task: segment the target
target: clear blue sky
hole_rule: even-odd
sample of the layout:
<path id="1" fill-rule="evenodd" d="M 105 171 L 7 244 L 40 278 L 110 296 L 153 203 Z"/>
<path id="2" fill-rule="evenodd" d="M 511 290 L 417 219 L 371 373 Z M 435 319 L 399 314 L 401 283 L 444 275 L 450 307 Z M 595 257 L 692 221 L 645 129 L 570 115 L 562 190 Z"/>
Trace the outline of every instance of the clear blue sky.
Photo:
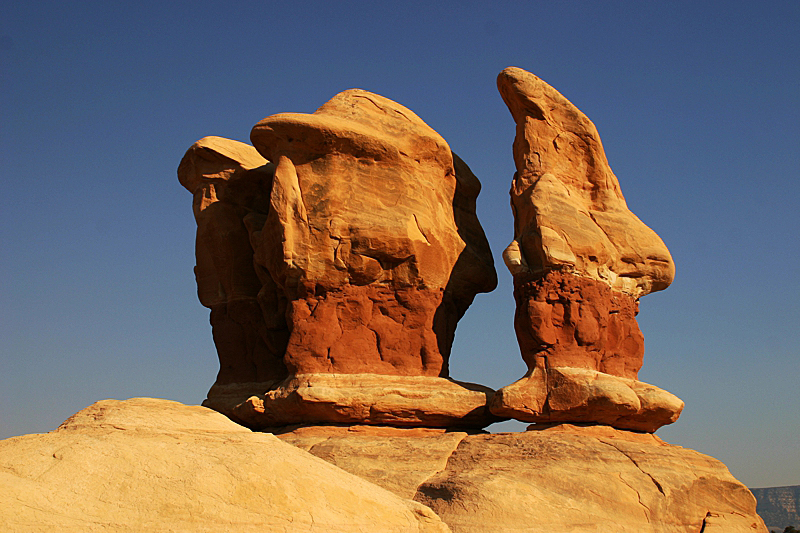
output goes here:
<path id="1" fill-rule="evenodd" d="M 519 66 L 544 78 L 594 120 L 631 209 L 662 236 L 678 265 L 673 287 L 642 299 L 640 323 L 646 338 L 645 364 L 639 378 L 677 394 L 688 404 L 679 422 L 657 433 L 667 441 L 721 458 L 738 478 L 752 487 L 800 484 L 800 333 L 800 134 L 800 1 L 650 2 L 392 2 L 226 2 L 10 2 L 0 21 L 0 159 L 4 189 L 0 202 L 0 437 L 51 430 L 71 414 L 99 399 L 149 396 L 201 403 L 218 369 L 206 311 L 197 301 L 192 271 L 194 231 L 190 194 L 177 183 L 176 168 L 187 147 L 203 136 L 216 135 L 248 141 L 250 128 L 261 118 L 279 112 L 311 112 L 339 91 L 356 87 L 382 94 L 412 109 L 443 136 L 483 182 L 478 211 L 494 251 L 501 282 L 495 293 L 479 296 L 458 329 L 451 364 L 454 378 L 500 387 L 518 379 L 525 370 L 513 334 L 511 285 L 499 255 L 513 235 L 508 190 L 514 169 L 511 150 L 515 126 L 495 87 L 495 77 L 505 66 Z"/>

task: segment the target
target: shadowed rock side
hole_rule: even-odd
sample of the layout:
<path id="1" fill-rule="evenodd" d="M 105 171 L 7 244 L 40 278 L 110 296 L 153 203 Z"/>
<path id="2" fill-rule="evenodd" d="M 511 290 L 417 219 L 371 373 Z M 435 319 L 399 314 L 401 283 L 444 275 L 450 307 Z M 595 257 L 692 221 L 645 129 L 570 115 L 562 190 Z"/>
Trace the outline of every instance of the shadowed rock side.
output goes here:
<path id="1" fill-rule="evenodd" d="M 239 142 L 217 137 L 205 137 L 190 147 L 180 164 L 178 174 L 181 184 L 193 194 L 193 211 L 197 223 L 195 275 L 201 304 L 211 309 L 210 321 L 220 363 L 216 385 L 226 385 L 239 383 L 280 381 L 288 375 L 283 359 L 289 332 L 285 317 L 286 299 L 268 274 L 254 264 L 248 222 L 264 218 L 268 212 L 274 166 L 259 155 L 253 147 Z"/>
<path id="2" fill-rule="evenodd" d="M 513 148 L 516 169 L 511 188 L 515 238 L 503 255 L 514 279 L 515 331 L 528 372 L 523 379 L 498 391 L 493 400 L 492 413 L 531 422 L 591 421 L 650 432 L 677 419 L 684 404 L 666 391 L 635 381 L 644 355 L 644 340 L 635 318 L 639 296 L 668 287 L 674 276 L 674 263 L 661 239 L 628 210 L 618 182 L 608 165 L 597 130 L 589 119 L 557 91 L 529 72 L 510 66 L 498 76 L 498 88 L 518 127 Z"/>
<path id="3" fill-rule="evenodd" d="M 448 359 L 457 323 L 478 292 L 492 291 L 497 282 L 490 249 L 474 211 L 480 183 L 440 136 L 411 111 L 390 100 L 360 89 L 342 92 L 312 114 L 278 114 L 260 121 L 250 135 L 256 148 L 218 138 L 205 138 L 191 147 L 179 169 L 180 181 L 195 194 L 198 216 L 198 286 L 203 304 L 211 308 L 214 336 L 223 369 L 206 403 L 255 428 L 303 422 L 392 423 L 403 425 L 484 425 L 496 419 L 484 408 L 491 389 L 449 381 Z M 461 406 L 450 415 L 438 412 L 427 423 L 425 410 L 410 408 L 401 397 L 427 395 L 442 386 L 448 396 L 462 397 Z M 371 397 L 344 377 L 351 374 L 384 376 Z M 320 392 L 335 382 L 340 388 L 335 395 L 346 404 L 322 402 Z M 382 414 L 370 414 L 369 403 L 354 405 L 346 401 L 347 395 L 383 405 Z M 231 292 L 225 284 L 229 278 L 247 278 L 239 292 Z M 234 182 L 251 194 L 245 198 L 226 193 Z M 380 389 L 404 391 L 386 396 Z"/>

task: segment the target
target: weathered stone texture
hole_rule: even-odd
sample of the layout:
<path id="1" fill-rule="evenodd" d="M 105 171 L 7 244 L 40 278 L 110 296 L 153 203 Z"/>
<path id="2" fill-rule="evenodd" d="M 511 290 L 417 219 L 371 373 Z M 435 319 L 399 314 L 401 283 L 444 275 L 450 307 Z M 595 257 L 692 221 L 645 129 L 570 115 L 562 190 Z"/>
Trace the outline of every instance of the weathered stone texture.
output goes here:
<path id="1" fill-rule="evenodd" d="M 217 137 L 205 137 L 191 146 L 182 160 L 178 170 L 179 181 L 193 194 L 193 211 L 197 222 L 195 275 L 201 304 L 211 309 L 210 321 L 220 363 L 217 384 L 280 380 L 286 377 L 287 371 L 283 359 L 289 332 L 285 317 L 286 299 L 269 276 L 254 265 L 251 241 L 251 221 L 263 218 L 268 210 L 274 165 L 269 163 L 252 147 L 243 143 Z"/>
<path id="2" fill-rule="evenodd" d="M 674 276 L 674 264 L 662 240 L 628 209 L 617 180 L 607 162 L 597 131 L 591 121 L 561 94 L 533 74 L 510 66 L 498 76 L 498 88 L 517 125 L 513 150 L 516 167 L 511 189 L 511 204 L 514 217 L 514 239 L 504 253 L 504 260 L 514 278 L 515 332 L 529 372 L 522 379 L 498 392 L 490 408 L 495 414 L 532 422 L 562 421 L 595 422 L 623 428 L 651 431 L 676 420 L 684 404 L 672 395 L 653 386 L 634 381 L 643 362 L 644 339 L 636 321 L 639 296 L 668 287 Z"/>
<path id="3" fill-rule="evenodd" d="M 477 293 L 492 290 L 497 283 L 489 247 L 475 215 L 474 203 L 480 189 L 480 183 L 440 136 L 411 111 L 390 100 L 363 90 L 348 90 L 336 96 L 311 115 L 287 113 L 267 117 L 254 127 L 250 138 L 258 152 L 277 164 L 269 214 L 254 244 L 256 262 L 267 269 L 292 303 L 288 315 L 292 330 L 285 360 L 293 372 L 369 372 L 399 375 L 448 376 L 447 362 L 456 324 Z M 364 353 L 356 358 L 346 353 Z"/>
<path id="4" fill-rule="evenodd" d="M 394 494 L 277 439 L 274 435 L 253 433 L 209 409 L 162 400 L 136 399 L 123 402 L 112 400 L 101 401 L 75 415 L 53 433 L 17 437 L 0 442 L 0 530 L 11 532 L 62 532 L 149 533 L 154 531 L 274 533 L 319 532 L 365 533 L 375 531 L 445 533 L 451 530 L 427 507 Z"/>
<path id="5" fill-rule="evenodd" d="M 610 531 L 636 533 L 723 531 L 730 533 L 767 533 L 764 523 L 755 512 L 756 501 L 748 489 L 731 476 L 724 464 L 700 453 L 668 444 L 653 435 L 623 431 L 604 426 L 583 427 L 565 424 L 521 433 L 481 434 L 452 433 L 419 435 L 373 435 L 365 431 L 351 431 L 334 434 L 324 428 L 309 428 L 282 435 L 282 439 L 405 497 L 411 497 L 435 510 L 455 533 L 528 531 L 590 533 Z"/>
<path id="6" fill-rule="evenodd" d="M 642 363 L 644 351 L 644 338 L 635 319 L 638 309 L 638 301 L 629 295 L 612 289 L 604 283 L 554 270 L 539 276 L 516 276 L 514 294 L 516 303 L 515 326 L 523 358 L 532 369 L 538 359 L 546 359 L 548 366 L 586 368 L 628 378 L 636 378 Z"/>
<path id="7" fill-rule="evenodd" d="M 498 88 L 517 125 L 513 151 L 517 170 L 511 188 L 512 206 L 515 217 L 515 239 L 530 270 L 534 272 L 553 269 L 567 269 L 581 276 L 601 281 L 616 289 L 636 297 L 668 287 L 674 276 L 674 264 L 664 242 L 628 209 L 619 184 L 608 163 L 596 127 L 585 115 L 556 90 L 534 75 L 519 68 L 509 67 L 498 76 Z"/>
<path id="8" fill-rule="evenodd" d="M 268 404 L 292 395 L 293 377 L 326 373 L 449 378 L 448 362 L 456 325 L 478 292 L 492 291 L 497 281 L 490 249 L 474 210 L 481 184 L 463 161 L 453 154 L 444 139 L 412 112 L 389 99 L 361 90 L 346 90 L 311 114 L 284 113 L 265 118 L 254 127 L 251 136 L 254 146 L 212 137 L 199 141 L 187 153 L 178 170 L 181 183 L 195 195 L 195 212 L 198 224 L 196 272 L 201 303 L 211 308 L 211 319 L 222 370 L 205 404 L 233 416 L 231 400 L 238 393 L 238 406 L 254 394 Z M 466 398 L 458 413 L 472 411 L 472 400 Z M 275 422 L 267 404 L 262 425 Z M 428 394 L 433 379 L 415 394 Z M 370 414 L 367 423 L 379 423 Z M 493 419 L 484 408 L 487 423 Z M 369 405 L 357 411 L 369 413 Z"/>

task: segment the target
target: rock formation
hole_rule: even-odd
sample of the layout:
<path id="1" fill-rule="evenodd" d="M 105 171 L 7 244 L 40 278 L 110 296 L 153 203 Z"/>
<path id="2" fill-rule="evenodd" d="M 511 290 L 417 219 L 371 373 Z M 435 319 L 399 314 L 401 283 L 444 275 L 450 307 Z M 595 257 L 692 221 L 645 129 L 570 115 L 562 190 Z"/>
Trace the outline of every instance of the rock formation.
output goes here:
<path id="1" fill-rule="evenodd" d="M 121 402 L 113 400 L 101 401 L 76 414 L 54 432 L 0 440 L 0 529 L 5 532 L 51 533 L 182 531 L 275 533 L 332 531 L 348 533 L 371 531 L 437 533 L 451 531 L 429 508 L 394 494 L 285 443 L 270 434 L 254 433 L 209 409 L 167 401 L 142 398 Z"/>
<path id="2" fill-rule="evenodd" d="M 491 253 L 474 208 L 481 185 L 463 161 L 453 154 L 445 141 L 411 111 L 390 100 L 362 90 L 346 90 L 311 114 L 279 113 L 255 125 L 250 138 L 256 148 L 220 138 L 204 138 L 189 149 L 179 168 L 179 180 L 193 195 L 198 226 L 196 275 L 201 303 L 208 306 L 222 368 L 206 404 L 256 428 L 298 423 L 387 423 L 396 425 L 483 426 L 496 419 L 485 408 L 491 389 L 449 380 L 448 360 L 456 325 L 478 292 L 491 291 L 497 283 Z M 423 398 L 421 404 L 407 398 Z"/>
<path id="3" fill-rule="evenodd" d="M 769 530 L 783 532 L 788 525 L 800 529 L 800 485 L 779 487 L 757 488 L 750 489 L 758 501 L 757 512 L 763 518 Z"/>
<path id="4" fill-rule="evenodd" d="M 537 531 L 670 533 L 767 533 L 752 495 L 720 462 L 696 452 L 667 444 L 655 436 L 603 427 L 557 426 L 515 434 L 472 434 L 435 429 L 413 429 L 367 426 L 341 427 L 305 427 L 279 436 L 251 432 L 210 409 L 163 400 L 142 398 L 124 401 L 103 400 L 79 412 L 53 432 L 0 440 L 0 530 L 12 532 L 82 532 L 134 533 L 155 531 L 300 533 L 305 532 L 399 532 L 452 533 Z"/>
<path id="5" fill-rule="evenodd" d="M 668 287 L 674 276 L 674 264 L 663 241 L 628 209 L 617 179 L 609 167 L 597 131 L 589 119 L 557 91 L 531 73 L 510 66 L 498 76 L 498 88 L 518 127 L 513 147 L 516 169 L 511 189 L 511 203 L 514 216 L 514 239 L 503 255 L 514 278 L 515 330 L 528 373 L 519 381 L 502 389 L 493 397 L 492 412 L 530 422 L 593 422 L 650 432 L 677 419 L 684 403 L 659 388 L 636 381 L 644 353 L 643 337 L 636 320 L 639 296 Z"/>
<path id="6" fill-rule="evenodd" d="M 731 475 L 723 463 L 697 452 L 668 444 L 656 436 L 601 426 L 560 425 L 535 427 L 525 433 L 474 434 L 428 430 L 362 428 L 304 428 L 279 436 L 284 440 L 403 497 L 421 502 L 436 512 L 454 533 L 504 533 L 527 531 L 588 533 L 592 532 L 649 533 L 668 531 L 672 533 L 767 533 L 766 527 L 756 512 L 756 501 L 751 492 Z"/>

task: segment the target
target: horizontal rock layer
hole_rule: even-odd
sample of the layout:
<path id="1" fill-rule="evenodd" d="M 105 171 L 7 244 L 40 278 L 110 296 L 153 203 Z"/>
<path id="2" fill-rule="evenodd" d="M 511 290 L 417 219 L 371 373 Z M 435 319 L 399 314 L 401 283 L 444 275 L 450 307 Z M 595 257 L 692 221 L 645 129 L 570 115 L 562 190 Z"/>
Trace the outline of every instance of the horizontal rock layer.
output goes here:
<path id="1" fill-rule="evenodd" d="M 495 391 L 487 387 L 443 378 L 422 376 L 393 376 L 373 374 L 344 374 L 319 373 L 291 376 L 280 383 L 254 383 L 212 387 L 207 400 L 202 404 L 223 413 L 253 429 L 273 428 L 295 424 L 364 424 L 409 427 L 448 427 L 481 428 L 504 418 L 489 413 L 488 405 Z"/>
<path id="2" fill-rule="evenodd" d="M 560 425 L 522 433 L 491 434 L 366 426 L 301 428 L 279 435 L 253 433 L 209 409 L 142 397 L 128 401 L 104 400 L 74 415 L 55 432 L 0 440 L 0 523 L 5 531 L 134 533 L 155 531 L 254 532 L 279 533 L 310 532 L 512 533 L 522 531 L 569 532 L 672 533 L 767 533 L 755 510 L 755 498 L 718 461 L 694 451 L 667 444 L 655 436 L 597 426 Z"/>
<path id="3" fill-rule="evenodd" d="M 609 288 L 606 284 L 570 273 L 556 270 L 547 272 L 543 275 L 517 275 L 514 280 L 514 295 L 516 303 L 515 329 L 523 358 L 531 369 L 545 358 L 547 366 L 587 368 L 627 378 L 636 378 L 642 364 L 644 352 L 644 337 L 637 323 L 638 301 L 629 295 Z"/>

